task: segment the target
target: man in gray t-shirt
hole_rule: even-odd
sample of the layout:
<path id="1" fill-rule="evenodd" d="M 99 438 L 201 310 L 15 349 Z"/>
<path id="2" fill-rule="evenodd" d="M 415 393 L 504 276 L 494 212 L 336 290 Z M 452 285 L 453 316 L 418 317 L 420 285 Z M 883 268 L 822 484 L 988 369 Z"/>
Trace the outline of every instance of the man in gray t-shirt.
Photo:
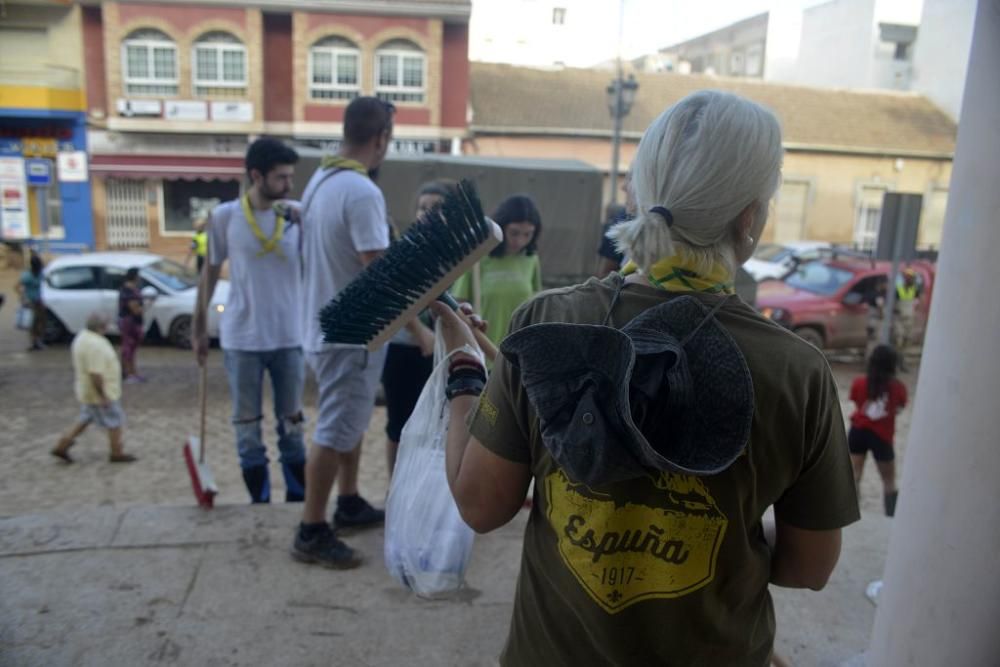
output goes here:
<path id="1" fill-rule="evenodd" d="M 391 138 L 394 106 L 371 96 L 353 99 L 345 111 L 343 144 L 337 155 L 326 158 L 312 178 L 303 195 L 303 245 L 304 277 L 303 344 L 307 363 L 316 378 L 318 390 L 318 412 L 316 428 L 307 464 L 308 483 L 302 519 L 293 542 L 292 554 L 297 560 L 337 568 L 353 568 L 361 562 L 353 550 L 338 539 L 326 519 L 327 505 L 335 479 L 338 485 L 337 509 L 332 519 L 338 530 L 359 528 L 381 524 L 385 513 L 374 508 L 358 494 L 357 475 L 362 439 L 373 411 L 375 394 L 385 356 L 384 348 L 370 353 L 362 348 L 324 344 L 318 318 L 319 311 L 388 247 L 389 239 L 384 198 L 367 173 L 382 164 Z"/>
<path id="2" fill-rule="evenodd" d="M 209 348 L 205 324 L 205 310 L 217 282 L 223 262 L 229 260 L 230 288 L 221 322 L 220 343 L 223 350 L 233 405 L 233 422 L 242 472 L 252 503 L 270 502 L 268 458 L 261 431 L 263 378 L 265 371 L 270 375 L 280 455 L 288 502 L 305 500 L 305 450 L 303 434 L 302 394 L 304 378 L 301 326 L 301 289 L 300 226 L 290 219 L 294 212 L 286 205 L 276 212 L 275 205 L 290 194 L 297 153 L 276 139 L 264 138 L 255 141 L 246 152 L 246 169 L 252 185 L 240 199 L 221 204 L 213 210 L 208 222 L 208 263 L 201 275 L 194 325 L 194 345 L 199 365 L 204 365 Z"/>

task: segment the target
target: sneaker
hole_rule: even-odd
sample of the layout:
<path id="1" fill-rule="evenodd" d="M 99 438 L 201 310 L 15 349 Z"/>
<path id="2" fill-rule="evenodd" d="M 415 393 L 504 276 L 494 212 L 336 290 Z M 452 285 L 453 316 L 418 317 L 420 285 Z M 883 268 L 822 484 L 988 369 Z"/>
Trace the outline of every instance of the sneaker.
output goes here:
<path id="1" fill-rule="evenodd" d="M 139 384 L 147 382 L 144 377 L 137 375 L 130 375 L 124 379 L 124 384 Z"/>
<path id="2" fill-rule="evenodd" d="M 114 463 L 130 463 L 135 462 L 139 459 L 137 457 L 131 454 L 121 453 L 123 454 L 111 454 L 109 457 L 109 462 Z"/>
<path id="3" fill-rule="evenodd" d="M 333 524 L 337 531 L 353 531 L 383 525 L 385 518 L 385 511 L 377 509 L 360 496 L 355 496 L 350 503 L 351 507 L 348 511 L 339 500 L 337 510 L 333 514 Z"/>
<path id="4" fill-rule="evenodd" d="M 52 456 L 62 460 L 65 464 L 70 464 L 74 463 L 74 460 L 69 454 L 66 450 L 69 447 L 63 448 L 57 446 L 49 452 Z"/>
<path id="5" fill-rule="evenodd" d="M 350 569 L 358 567 L 361 563 L 361 559 L 355 551 L 337 538 L 334 532 L 328 524 L 323 524 L 322 528 L 316 531 L 308 538 L 303 535 L 302 527 L 297 528 L 291 554 L 294 559 L 304 563 L 315 564 L 334 569 Z"/>

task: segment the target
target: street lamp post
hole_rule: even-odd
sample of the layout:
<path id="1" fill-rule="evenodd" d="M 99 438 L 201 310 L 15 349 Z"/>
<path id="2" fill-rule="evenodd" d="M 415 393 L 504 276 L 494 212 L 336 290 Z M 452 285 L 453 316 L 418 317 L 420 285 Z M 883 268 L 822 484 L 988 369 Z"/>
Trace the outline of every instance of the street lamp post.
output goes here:
<path id="1" fill-rule="evenodd" d="M 629 114 L 634 102 L 636 93 L 639 86 L 633 75 L 629 74 L 628 79 L 623 79 L 621 70 L 619 67 L 618 76 L 607 86 L 607 91 L 609 111 L 613 121 L 613 144 L 612 161 L 610 175 L 610 202 L 616 205 L 618 193 L 617 179 L 618 175 L 622 124 L 624 118 Z"/>

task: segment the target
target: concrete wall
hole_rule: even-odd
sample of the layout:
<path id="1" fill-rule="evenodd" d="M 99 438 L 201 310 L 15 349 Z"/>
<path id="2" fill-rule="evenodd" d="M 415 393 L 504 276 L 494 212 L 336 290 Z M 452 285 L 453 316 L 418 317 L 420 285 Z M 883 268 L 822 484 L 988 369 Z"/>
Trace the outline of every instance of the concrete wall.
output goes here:
<path id="1" fill-rule="evenodd" d="M 810 8 L 803 13 L 801 38 L 798 59 L 790 81 L 811 85 L 848 88 L 857 87 L 871 87 L 871 72 L 874 44 L 877 37 L 877 27 L 874 22 L 875 0 L 832 0 L 827 3 Z"/>
<path id="2" fill-rule="evenodd" d="M 809 181 L 810 191 L 805 211 L 804 238 L 848 244 L 852 243 L 861 186 L 885 184 L 889 190 L 920 193 L 929 201 L 932 190 L 948 190 L 951 174 L 951 162 L 946 160 L 935 160 L 795 152 L 786 152 L 783 173 L 784 179 Z M 934 227 L 937 231 L 922 238 L 922 245 L 937 247 L 940 242 L 940 220 L 927 219 L 928 228 Z M 941 211 L 936 213 L 928 210 L 929 215 L 940 215 Z"/>
<path id="3" fill-rule="evenodd" d="M 608 34 L 617 34 L 617 2 L 612 9 L 604 5 L 599 11 L 596 6 L 612 3 L 595 3 L 590 0 L 561 0 L 557 3 L 528 0 L 476 0 L 470 25 L 470 57 L 474 60 L 489 62 L 501 62 L 521 66 L 548 67 L 567 60 L 567 54 L 580 50 L 567 40 L 590 38 L 587 27 L 580 24 L 581 18 L 598 11 L 615 21 L 613 26 L 606 25 L 605 40 L 611 40 Z M 554 6 L 566 9 L 564 25 L 552 25 Z M 572 66 L 581 66 L 579 62 L 568 62 Z M 607 49 L 602 49 L 601 54 L 607 53 Z"/>
<path id="4" fill-rule="evenodd" d="M 751 77 L 762 78 L 764 70 L 765 46 L 768 33 L 768 15 L 764 14 L 734 24 L 667 49 L 664 53 L 690 63 L 692 73 L 710 72 L 722 76 L 746 76 L 746 61 L 736 72 L 732 68 L 731 57 L 735 53 L 745 56 L 751 48 L 758 48 L 759 69 Z"/>
<path id="5" fill-rule="evenodd" d="M 27 61 L 18 57 L 17 53 L 5 54 L 7 62 L 0 62 L 0 70 L 23 69 L 27 66 L 38 70 L 40 76 L 27 83 L 67 89 L 83 87 L 79 77 L 83 57 L 83 40 L 81 26 L 81 8 L 77 5 L 70 7 L 58 7 L 31 5 L 5 4 L 3 17 L 0 21 L 0 29 L 35 29 L 44 34 L 45 44 L 33 49 Z M 48 77 L 43 83 L 39 77 Z M 44 53 L 44 58 L 35 57 Z"/>
<path id="6" fill-rule="evenodd" d="M 950 160 L 938 160 L 837 154 L 794 151 L 785 154 L 783 175 L 786 180 L 807 182 L 810 188 L 804 213 L 803 239 L 852 244 L 861 188 L 865 185 L 886 185 L 890 190 L 921 193 L 928 203 L 922 220 L 921 245 L 937 247 L 940 241 L 941 218 L 943 214 L 942 193 L 948 190 L 951 174 Z M 464 145 L 464 153 L 491 156 L 534 158 L 575 158 L 590 164 L 606 173 L 610 170 L 611 146 L 609 139 L 594 138 L 479 136 Z M 624 141 L 621 146 L 620 173 L 625 173 L 634 157 L 637 145 L 636 141 Z M 765 231 L 764 239 L 773 239 L 775 225 L 771 224 Z M 605 201 L 610 200 L 607 181 L 604 188 Z M 936 198 L 937 206 L 929 206 L 933 194 Z"/>
<path id="7" fill-rule="evenodd" d="M 959 117 L 969 55 L 969 48 L 976 11 L 976 0 L 924 0 L 923 17 L 914 53 L 913 89 L 925 95 L 955 119 Z"/>
<path id="8" fill-rule="evenodd" d="M 889 90 L 910 90 L 912 75 L 912 57 L 899 61 L 895 57 L 895 44 L 877 41 L 873 46 L 873 59 L 871 71 L 871 87 Z"/>

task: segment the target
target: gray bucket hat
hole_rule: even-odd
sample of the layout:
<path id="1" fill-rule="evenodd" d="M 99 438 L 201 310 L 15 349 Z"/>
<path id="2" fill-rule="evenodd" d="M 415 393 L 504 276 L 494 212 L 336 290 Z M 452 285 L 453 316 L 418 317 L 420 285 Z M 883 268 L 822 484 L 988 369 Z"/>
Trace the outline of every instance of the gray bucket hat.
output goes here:
<path id="1" fill-rule="evenodd" d="M 713 316 L 725 300 L 710 310 L 691 295 L 677 296 L 641 313 L 620 330 L 604 325 L 549 323 L 530 325 L 513 333 L 501 343 L 501 352 L 518 369 L 529 401 L 537 414 L 543 443 L 558 465 L 573 479 L 594 486 L 666 471 L 708 476 L 725 470 L 742 454 L 748 442 L 754 410 L 753 385 L 747 364 L 735 341 Z"/>

